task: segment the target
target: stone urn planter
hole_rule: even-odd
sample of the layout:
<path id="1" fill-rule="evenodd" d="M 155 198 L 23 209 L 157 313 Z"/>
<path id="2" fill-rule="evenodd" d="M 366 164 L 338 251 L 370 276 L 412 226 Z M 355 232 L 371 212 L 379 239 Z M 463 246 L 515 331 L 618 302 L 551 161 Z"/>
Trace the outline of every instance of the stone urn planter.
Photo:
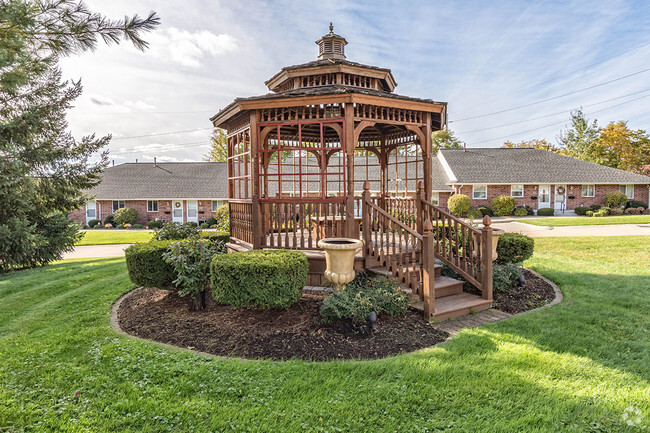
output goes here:
<path id="1" fill-rule="evenodd" d="M 361 240 L 349 238 L 325 238 L 318 241 L 318 247 L 325 249 L 326 263 L 326 268 L 324 275 L 327 280 L 333 283 L 335 292 L 339 290 L 354 279 L 355 275 L 354 266 L 354 259 L 357 250 L 363 246 L 363 242 Z"/>
<path id="2" fill-rule="evenodd" d="M 498 256 L 497 250 L 497 246 L 499 239 L 500 236 L 505 233 L 505 230 L 497 228 L 493 228 L 492 237 L 492 261 L 496 260 Z"/>

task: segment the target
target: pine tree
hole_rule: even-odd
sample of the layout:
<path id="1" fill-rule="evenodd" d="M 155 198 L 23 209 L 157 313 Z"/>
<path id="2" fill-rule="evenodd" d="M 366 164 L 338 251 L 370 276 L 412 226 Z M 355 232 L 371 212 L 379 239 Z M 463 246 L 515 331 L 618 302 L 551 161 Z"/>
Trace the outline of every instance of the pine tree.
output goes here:
<path id="1" fill-rule="evenodd" d="M 18 268 L 42 265 L 60 258 L 65 251 L 69 251 L 80 236 L 75 223 L 67 218 L 67 213 L 82 206 L 88 199 L 83 192 L 99 183 L 99 175 L 107 163 L 107 152 L 102 152 L 98 162 L 91 163 L 89 158 L 108 144 L 110 136 L 97 138 L 93 135 L 77 140 L 67 131 L 66 112 L 82 91 L 81 82 L 63 82 L 57 63 L 60 57 L 95 49 L 99 38 L 108 44 L 117 43 L 123 38 L 129 40 L 140 50 L 148 46 L 139 34 L 154 29 L 160 20 L 153 11 L 145 19 L 137 16 L 116 22 L 92 12 L 81 2 L 66 0 L 3 0 L 0 4 L 0 272 Z"/>
<path id="2" fill-rule="evenodd" d="M 563 154 L 579 159 L 592 162 L 596 162 L 594 153 L 600 130 L 595 119 L 591 124 L 580 108 L 571 112 L 571 124 L 565 131 L 561 132 L 557 139 Z"/>

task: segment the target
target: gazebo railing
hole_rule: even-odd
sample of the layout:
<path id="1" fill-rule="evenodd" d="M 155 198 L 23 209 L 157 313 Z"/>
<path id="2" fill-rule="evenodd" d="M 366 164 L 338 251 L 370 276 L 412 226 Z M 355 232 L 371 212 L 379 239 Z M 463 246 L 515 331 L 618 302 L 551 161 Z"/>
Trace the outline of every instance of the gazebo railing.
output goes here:
<path id="1" fill-rule="evenodd" d="M 230 235 L 234 238 L 253 245 L 253 205 L 251 200 L 241 200 L 231 199 L 229 202 L 230 224 Z"/>

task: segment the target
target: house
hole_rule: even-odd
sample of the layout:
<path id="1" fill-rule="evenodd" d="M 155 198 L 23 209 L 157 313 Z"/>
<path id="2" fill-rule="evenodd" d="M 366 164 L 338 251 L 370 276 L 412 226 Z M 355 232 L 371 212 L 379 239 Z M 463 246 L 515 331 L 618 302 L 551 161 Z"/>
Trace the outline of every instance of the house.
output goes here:
<path id="1" fill-rule="evenodd" d="M 474 148 L 470 149 L 441 149 L 433 163 L 433 200 L 445 207 L 451 193 L 460 193 L 468 196 L 472 202 L 472 208 L 489 205 L 491 200 L 500 195 L 506 195 L 515 198 L 517 206 L 527 205 L 534 209 L 553 208 L 557 211 L 573 210 L 577 207 L 595 204 L 603 205 L 606 194 L 615 191 L 620 191 L 626 194 L 629 199 L 648 203 L 650 177 L 592 163 L 538 149 L 520 148 Z"/>
<path id="2" fill-rule="evenodd" d="M 138 213 L 138 224 L 145 224 L 152 220 L 201 223 L 214 216 L 217 209 L 228 200 L 227 166 L 225 162 L 205 162 L 157 163 L 126 163 L 107 168 L 102 175 L 102 182 L 87 194 L 94 198 L 83 207 L 71 213 L 69 217 L 83 224 L 95 219 L 102 221 L 120 208 L 129 207 L 136 209 Z"/>

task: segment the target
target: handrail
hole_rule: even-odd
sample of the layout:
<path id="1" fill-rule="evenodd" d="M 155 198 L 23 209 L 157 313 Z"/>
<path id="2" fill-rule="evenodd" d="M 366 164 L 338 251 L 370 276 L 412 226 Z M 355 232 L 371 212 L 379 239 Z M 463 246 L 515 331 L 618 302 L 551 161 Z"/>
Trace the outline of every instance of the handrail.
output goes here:
<path id="1" fill-rule="evenodd" d="M 446 211 L 442 208 L 433 204 L 429 201 L 425 200 L 421 200 L 423 204 L 427 205 L 444 215 L 458 223 L 465 226 L 477 234 L 481 234 L 481 231 L 463 221 L 449 212 Z"/>
<path id="2" fill-rule="evenodd" d="M 422 240 L 422 235 L 418 233 L 390 214 L 383 209 L 372 202 L 368 202 L 369 207 L 370 206 L 386 217 L 394 223 L 398 225 L 399 227 L 420 240 Z"/>

